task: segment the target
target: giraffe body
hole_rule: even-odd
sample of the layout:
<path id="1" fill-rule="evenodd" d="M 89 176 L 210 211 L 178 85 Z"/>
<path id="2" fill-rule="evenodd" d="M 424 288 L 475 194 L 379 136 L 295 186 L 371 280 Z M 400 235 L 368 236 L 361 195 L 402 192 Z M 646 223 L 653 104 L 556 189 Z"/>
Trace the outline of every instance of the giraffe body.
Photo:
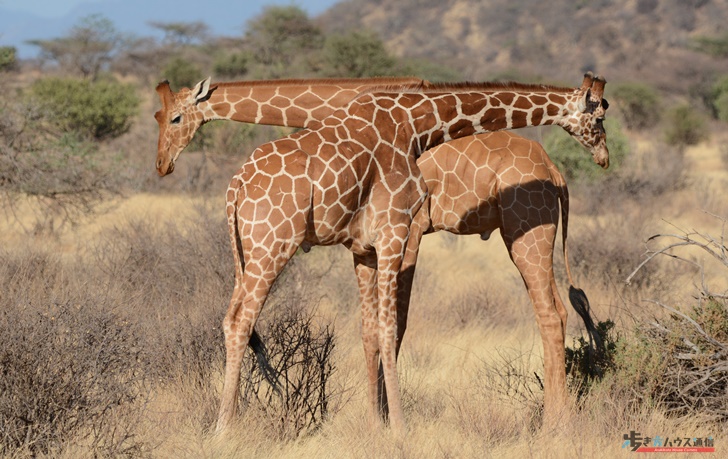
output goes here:
<path id="1" fill-rule="evenodd" d="M 235 414 L 235 403 L 243 353 L 271 285 L 295 250 L 305 242 L 312 245 L 345 244 L 354 254 L 363 308 L 362 328 L 370 385 L 370 400 L 375 394 L 371 384 L 377 380 L 376 354 L 381 358 L 391 422 L 396 431 L 404 428 L 396 371 L 396 353 L 398 349 L 397 282 L 399 275 L 413 270 L 419 239 L 429 223 L 425 182 L 414 162 L 416 154 L 442 142 L 493 129 L 516 128 L 536 124 L 559 124 L 592 149 L 595 159 L 606 165 L 605 135 L 601 125 L 603 84 L 586 77 L 581 89 L 572 90 L 537 87 L 500 88 L 484 87 L 439 87 L 433 90 L 365 94 L 325 120 L 319 128 L 300 132 L 259 147 L 231 182 L 227 195 L 227 211 L 236 260 L 236 285 L 225 322 L 227 358 L 225 383 L 217 429 L 224 429 Z M 542 334 L 563 336 L 565 315 L 552 311 L 539 321 Z M 550 395 L 547 389 L 547 407 L 563 397 Z M 534 97 L 540 102 L 525 109 L 526 102 Z"/>
<path id="2" fill-rule="evenodd" d="M 567 256 L 568 190 L 564 178 L 540 145 L 510 132 L 496 132 L 457 139 L 427 151 L 418 159 L 418 165 L 425 179 L 429 194 L 429 226 L 424 232 L 446 231 L 456 234 L 478 234 L 486 240 L 494 230 L 499 229 L 504 243 L 524 282 L 536 316 L 544 349 L 545 400 L 544 425 L 552 428 L 567 404 L 565 364 L 565 334 L 567 313 L 556 286 L 553 268 L 553 255 L 559 219 L 559 208 L 561 212 L 564 255 L 569 282 L 573 285 Z M 399 329 L 400 341 L 406 329 L 406 317 L 412 281 L 402 282 L 400 297 L 402 316 Z M 411 259 L 417 254 L 408 254 Z"/>

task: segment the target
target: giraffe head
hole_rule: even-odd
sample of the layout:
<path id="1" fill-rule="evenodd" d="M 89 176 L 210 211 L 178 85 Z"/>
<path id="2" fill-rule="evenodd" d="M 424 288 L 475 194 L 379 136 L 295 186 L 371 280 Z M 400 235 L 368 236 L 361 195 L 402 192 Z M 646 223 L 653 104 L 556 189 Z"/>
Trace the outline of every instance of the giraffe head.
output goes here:
<path id="1" fill-rule="evenodd" d="M 584 77 L 581 87 L 575 91 L 576 97 L 576 108 L 566 117 L 559 124 L 587 149 L 591 152 L 594 162 L 606 169 L 609 165 L 609 154 L 606 142 L 606 133 L 603 123 L 606 111 L 609 105 L 603 94 L 606 81 L 603 77 L 595 76 L 589 71 Z"/>
<path id="2" fill-rule="evenodd" d="M 156 90 L 159 95 L 162 105 L 161 109 L 154 114 L 159 126 L 158 152 L 156 164 L 156 168 L 160 177 L 173 172 L 175 162 L 181 152 L 191 141 L 195 133 L 204 122 L 203 113 L 196 107 L 200 102 L 208 99 L 212 91 L 210 87 L 210 77 L 196 84 L 193 89 L 183 88 L 177 93 L 172 93 L 168 81 L 163 81 L 157 85 Z"/>

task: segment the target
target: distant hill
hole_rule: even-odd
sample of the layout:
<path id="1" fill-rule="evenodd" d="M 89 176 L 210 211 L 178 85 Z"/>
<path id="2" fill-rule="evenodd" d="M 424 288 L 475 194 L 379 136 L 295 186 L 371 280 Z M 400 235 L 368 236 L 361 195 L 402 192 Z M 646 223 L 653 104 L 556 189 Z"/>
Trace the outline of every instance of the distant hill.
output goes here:
<path id="1" fill-rule="evenodd" d="M 431 59 L 448 64 L 462 71 L 465 78 L 477 80 L 508 76 L 528 77 L 574 83 L 582 71 L 589 69 L 605 74 L 609 81 L 647 80 L 663 89 L 683 91 L 715 72 L 728 73 L 728 58 L 717 59 L 691 49 L 693 41 L 700 37 L 723 37 L 727 38 L 728 2 L 723 0 L 491 0 L 350 0 L 335 5 L 317 19 L 328 32 L 341 32 L 361 28 L 373 30 L 383 38 L 391 51 L 400 56 Z"/>

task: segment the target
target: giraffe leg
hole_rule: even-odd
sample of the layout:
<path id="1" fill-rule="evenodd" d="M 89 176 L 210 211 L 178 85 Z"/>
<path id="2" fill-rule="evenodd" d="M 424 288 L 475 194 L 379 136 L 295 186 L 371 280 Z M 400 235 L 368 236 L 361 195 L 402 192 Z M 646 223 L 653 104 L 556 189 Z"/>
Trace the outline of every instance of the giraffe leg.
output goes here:
<path id="1" fill-rule="evenodd" d="M 397 287 L 397 333 L 395 349 L 395 360 L 397 360 L 407 325 L 408 311 L 409 307 L 418 251 L 422 233 L 412 233 L 412 235 L 408 241 L 407 248 L 402 266 L 398 276 Z M 385 421 L 388 419 L 389 409 L 383 366 L 379 360 L 377 380 L 377 405 L 380 418 Z M 377 317 L 376 308 L 376 303 L 373 312 L 375 318 Z M 376 290 L 374 293 L 374 301 L 376 301 Z M 377 348 L 377 357 L 379 356 L 379 352 Z M 420 237 L 413 237 L 417 234 Z"/>
<path id="2" fill-rule="evenodd" d="M 383 368 L 384 381 L 386 386 L 387 402 L 390 424 L 393 430 L 399 434 L 405 433 L 404 418 L 402 410 L 396 364 L 397 314 L 396 288 L 398 267 L 401 261 L 393 260 L 388 257 L 383 260 L 381 256 L 378 262 L 377 284 L 379 297 L 378 318 L 378 333 L 381 364 Z"/>
<path id="3" fill-rule="evenodd" d="M 398 275 L 397 286 L 397 334 L 395 350 L 395 360 L 397 360 L 407 325 L 408 312 L 420 241 L 424 232 L 423 228 L 429 227 L 429 215 L 423 206 L 412 224 L 401 269 Z M 378 404 L 379 414 L 382 420 L 386 421 L 389 414 L 389 409 L 383 367 L 380 360 L 377 379 L 378 389 Z M 376 308 L 374 313 L 376 318 Z M 376 301 L 376 292 L 374 292 L 375 297 Z"/>
<path id="4" fill-rule="evenodd" d="M 246 269 L 241 283 L 236 285 L 224 322 L 226 354 L 225 377 L 216 431 L 220 432 L 230 425 L 237 413 L 237 402 L 243 357 L 246 351 L 250 337 L 268 294 L 275 280 L 298 248 L 299 244 L 288 244 L 266 252 L 262 249 L 253 250 L 250 256 L 246 256 Z M 256 270 L 256 274 L 249 274 L 251 270 Z"/>
<path id="5" fill-rule="evenodd" d="M 544 349 L 544 412 L 543 425 L 547 430 L 556 426 L 562 415 L 566 415 L 567 399 L 565 365 L 565 329 L 567 314 L 563 304 L 555 288 L 553 269 L 553 250 L 556 227 L 552 224 L 545 224 L 530 229 L 514 241 L 509 241 L 508 236 L 504 236 L 511 258 L 519 270 L 526 286 L 531 301 L 533 305 Z"/>
<path id="6" fill-rule="evenodd" d="M 231 423 L 237 414 L 237 401 L 242 361 L 247 344 L 252 333 L 253 325 L 248 320 L 246 324 L 242 315 L 245 293 L 245 289 L 242 284 L 238 284 L 236 279 L 236 286 L 224 322 L 225 341 L 226 351 L 225 374 L 222 394 L 216 429 L 216 433 L 222 433 Z M 243 329 L 248 330 L 247 335 Z"/>
<path id="7" fill-rule="evenodd" d="M 429 210 L 428 212 L 429 202 L 421 207 L 412 222 L 404 256 L 398 279 L 397 302 L 397 331 L 396 354 L 398 356 L 406 329 L 412 289 L 420 243 L 425 230 L 429 228 L 430 224 Z"/>
<path id="8" fill-rule="evenodd" d="M 398 282 L 401 273 L 405 272 L 405 279 L 413 272 L 422 231 L 410 223 L 405 227 L 400 225 L 382 229 L 377 240 L 377 278 L 379 347 L 382 370 L 386 387 L 386 400 L 389 411 L 390 424 L 394 432 L 401 436 L 405 431 L 405 425 L 396 365 L 401 338 L 404 334 L 405 326 L 398 316 L 400 307 L 407 308 L 408 302 L 402 303 L 398 301 Z M 405 271 L 404 258 L 409 248 L 406 270 Z M 424 214 L 422 218 L 426 219 L 428 215 Z M 408 293 L 402 293 L 409 298 Z"/>
<path id="9" fill-rule="evenodd" d="M 386 417 L 386 413 L 381 411 L 382 392 L 384 387 L 383 382 L 383 375 L 379 375 L 379 353 L 378 320 L 377 309 L 378 305 L 376 285 L 377 287 L 376 256 L 362 256 L 354 255 L 355 269 L 359 290 L 361 309 L 362 336 L 367 372 L 367 391 L 369 407 L 368 411 L 371 425 L 376 426 Z"/>
<path id="10" fill-rule="evenodd" d="M 236 266 L 236 278 L 234 292 L 223 325 L 225 335 L 226 355 L 225 376 L 216 431 L 221 432 L 230 425 L 237 412 L 237 402 L 242 361 L 256 322 L 272 285 L 290 258 L 294 255 L 304 238 L 305 224 L 302 211 L 290 216 L 291 225 L 281 225 L 272 229 L 267 221 L 243 223 L 237 216 L 237 212 L 246 215 L 255 215 L 255 206 L 248 205 L 243 211 L 241 203 L 234 207 L 228 204 L 228 219 Z"/>

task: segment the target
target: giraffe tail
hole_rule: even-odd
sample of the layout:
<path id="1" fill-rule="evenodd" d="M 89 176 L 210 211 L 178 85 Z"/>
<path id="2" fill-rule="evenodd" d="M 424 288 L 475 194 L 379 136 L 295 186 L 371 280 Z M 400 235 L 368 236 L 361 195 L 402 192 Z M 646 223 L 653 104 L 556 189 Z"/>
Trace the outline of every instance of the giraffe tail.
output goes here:
<path id="1" fill-rule="evenodd" d="M 276 394 L 281 394 L 279 378 L 277 372 L 269 362 L 267 350 L 260 336 L 254 328 L 253 330 L 248 344 L 255 354 L 257 365 L 263 376 Z"/>
<path id="2" fill-rule="evenodd" d="M 568 232 L 569 198 L 568 188 L 565 179 L 556 166 L 550 161 L 548 161 L 551 174 L 551 178 L 558 191 L 558 197 L 560 202 L 562 225 L 562 242 L 565 268 L 570 286 L 569 289 L 569 299 L 572 306 L 584 323 L 589 339 L 589 352 L 593 359 L 605 355 L 605 349 L 603 340 L 592 318 L 590 303 L 584 291 L 576 286 L 572 276 L 569 262 L 567 238 Z"/>

